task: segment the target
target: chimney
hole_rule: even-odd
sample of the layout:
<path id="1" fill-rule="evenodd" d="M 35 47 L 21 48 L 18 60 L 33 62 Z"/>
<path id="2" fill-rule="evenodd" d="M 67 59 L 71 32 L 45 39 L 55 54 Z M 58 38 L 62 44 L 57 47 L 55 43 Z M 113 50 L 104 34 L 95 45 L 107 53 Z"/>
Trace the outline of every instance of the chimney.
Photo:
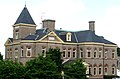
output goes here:
<path id="1" fill-rule="evenodd" d="M 55 29 L 55 20 L 46 19 L 48 20 L 44 20 L 42 21 L 43 25 L 43 28 L 46 28 L 50 31 L 54 31 Z"/>
<path id="2" fill-rule="evenodd" d="M 95 31 L 95 21 L 89 21 L 89 30 L 93 31 L 94 33 Z"/>

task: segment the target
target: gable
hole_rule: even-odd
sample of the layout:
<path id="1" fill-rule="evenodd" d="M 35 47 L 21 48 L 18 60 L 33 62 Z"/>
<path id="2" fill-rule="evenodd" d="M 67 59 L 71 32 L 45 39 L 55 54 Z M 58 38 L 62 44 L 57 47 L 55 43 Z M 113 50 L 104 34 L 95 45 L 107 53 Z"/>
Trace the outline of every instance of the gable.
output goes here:
<path id="1" fill-rule="evenodd" d="M 63 42 L 53 31 L 47 34 L 38 41 L 42 42 L 48 42 L 59 43 L 63 43 Z"/>
<path id="2" fill-rule="evenodd" d="M 12 42 L 12 41 L 9 37 L 5 43 L 5 45 L 13 43 Z"/>

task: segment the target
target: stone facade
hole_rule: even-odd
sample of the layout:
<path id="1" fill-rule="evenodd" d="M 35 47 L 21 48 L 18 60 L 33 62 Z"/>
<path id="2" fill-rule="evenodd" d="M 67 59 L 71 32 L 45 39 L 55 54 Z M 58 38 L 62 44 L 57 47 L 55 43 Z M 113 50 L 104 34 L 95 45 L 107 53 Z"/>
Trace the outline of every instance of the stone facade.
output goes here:
<path id="1" fill-rule="evenodd" d="M 55 31 L 55 21 L 53 20 L 48 20 L 49 21 L 48 23 L 50 24 L 45 23 L 47 20 L 45 20 L 43 28 L 39 30 L 36 30 L 36 25 L 32 23 L 31 24 L 25 23 L 18 23 L 13 25 L 13 38 L 8 38 L 8 39 L 5 44 L 5 59 L 21 62 L 24 64 L 28 61 L 35 58 L 36 57 L 40 54 L 41 55 L 46 56 L 46 50 L 47 52 L 49 48 L 59 48 L 62 53 L 63 51 L 62 56 L 63 60 L 67 60 L 68 59 L 73 60 L 77 58 L 82 58 L 85 62 L 89 64 L 89 69 L 90 75 L 91 73 L 90 79 L 103 79 L 103 76 L 106 75 L 117 75 L 117 45 L 110 42 L 104 40 L 103 42 L 91 41 L 87 41 L 83 40 L 83 42 L 79 41 L 76 31 L 75 33 L 69 31 L 63 31 L 59 33 L 57 32 L 59 31 Z M 91 31 L 95 32 L 95 27 L 93 22 L 93 20 L 91 25 L 90 23 L 90 30 L 91 30 L 89 33 L 95 34 Z M 103 40 L 104 39 L 99 37 L 99 39 Z M 76 39 L 76 43 L 74 40 L 72 39 Z M 61 35 L 62 35 L 62 37 L 58 36 Z M 84 39 L 84 35 L 83 33 L 83 37 Z M 97 37 L 98 36 L 94 37 L 97 38 Z M 53 25 L 48 25 L 51 24 Z M 44 33 L 45 35 L 42 34 Z M 89 36 L 88 34 L 88 36 L 87 39 Z M 81 37 L 80 39 L 82 39 Z M 45 28 L 46 27 L 48 28 Z"/>

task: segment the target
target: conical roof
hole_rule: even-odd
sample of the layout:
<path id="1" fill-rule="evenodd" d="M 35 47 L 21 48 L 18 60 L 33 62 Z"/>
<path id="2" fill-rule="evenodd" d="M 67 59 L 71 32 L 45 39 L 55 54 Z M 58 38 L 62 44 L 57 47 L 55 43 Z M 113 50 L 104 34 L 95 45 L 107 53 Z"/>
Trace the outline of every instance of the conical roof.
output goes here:
<path id="1" fill-rule="evenodd" d="M 27 8 L 26 9 L 26 5 L 20 14 L 16 22 L 14 23 L 17 24 L 21 23 L 28 24 L 32 24 L 36 25 L 31 16 Z"/>

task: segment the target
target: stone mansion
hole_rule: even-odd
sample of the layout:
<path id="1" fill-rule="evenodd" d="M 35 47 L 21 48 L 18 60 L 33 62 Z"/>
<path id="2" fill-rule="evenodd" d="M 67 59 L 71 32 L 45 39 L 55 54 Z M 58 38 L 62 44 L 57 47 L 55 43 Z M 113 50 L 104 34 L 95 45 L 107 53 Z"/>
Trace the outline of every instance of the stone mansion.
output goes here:
<path id="1" fill-rule="evenodd" d="M 85 62 L 89 64 L 89 70 L 91 74 L 90 79 L 103 79 L 103 76 L 106 75 L 117 75 L 117 45 L 105 39 L 104 37 L 96 35 L 95 32 L 95 21 L 89 21 L 89 30 L 79 31 L 74 32 L 72 31 L 56 30 L 55 27 L 55 20 L 53 20 L 47 19 L 42 21 L 42 28 L 40 29 L 36 29 L 37 26 L 31 16 L 26 6 L 25 6 L 13 26 L 13 36 L 12 38 L 8 38 L 6 42 L 5 43 L 5 59 L 21 62 L 24 64 L 29 60 L 34 58 L 38 56 L 38 54 L 46 56 L 46 51 L 50 48 L 59 48 L 62 53 L 62 57 L 64 61 L 68 59 L 73 60 L 77 58 L 82 58 Z"/>

